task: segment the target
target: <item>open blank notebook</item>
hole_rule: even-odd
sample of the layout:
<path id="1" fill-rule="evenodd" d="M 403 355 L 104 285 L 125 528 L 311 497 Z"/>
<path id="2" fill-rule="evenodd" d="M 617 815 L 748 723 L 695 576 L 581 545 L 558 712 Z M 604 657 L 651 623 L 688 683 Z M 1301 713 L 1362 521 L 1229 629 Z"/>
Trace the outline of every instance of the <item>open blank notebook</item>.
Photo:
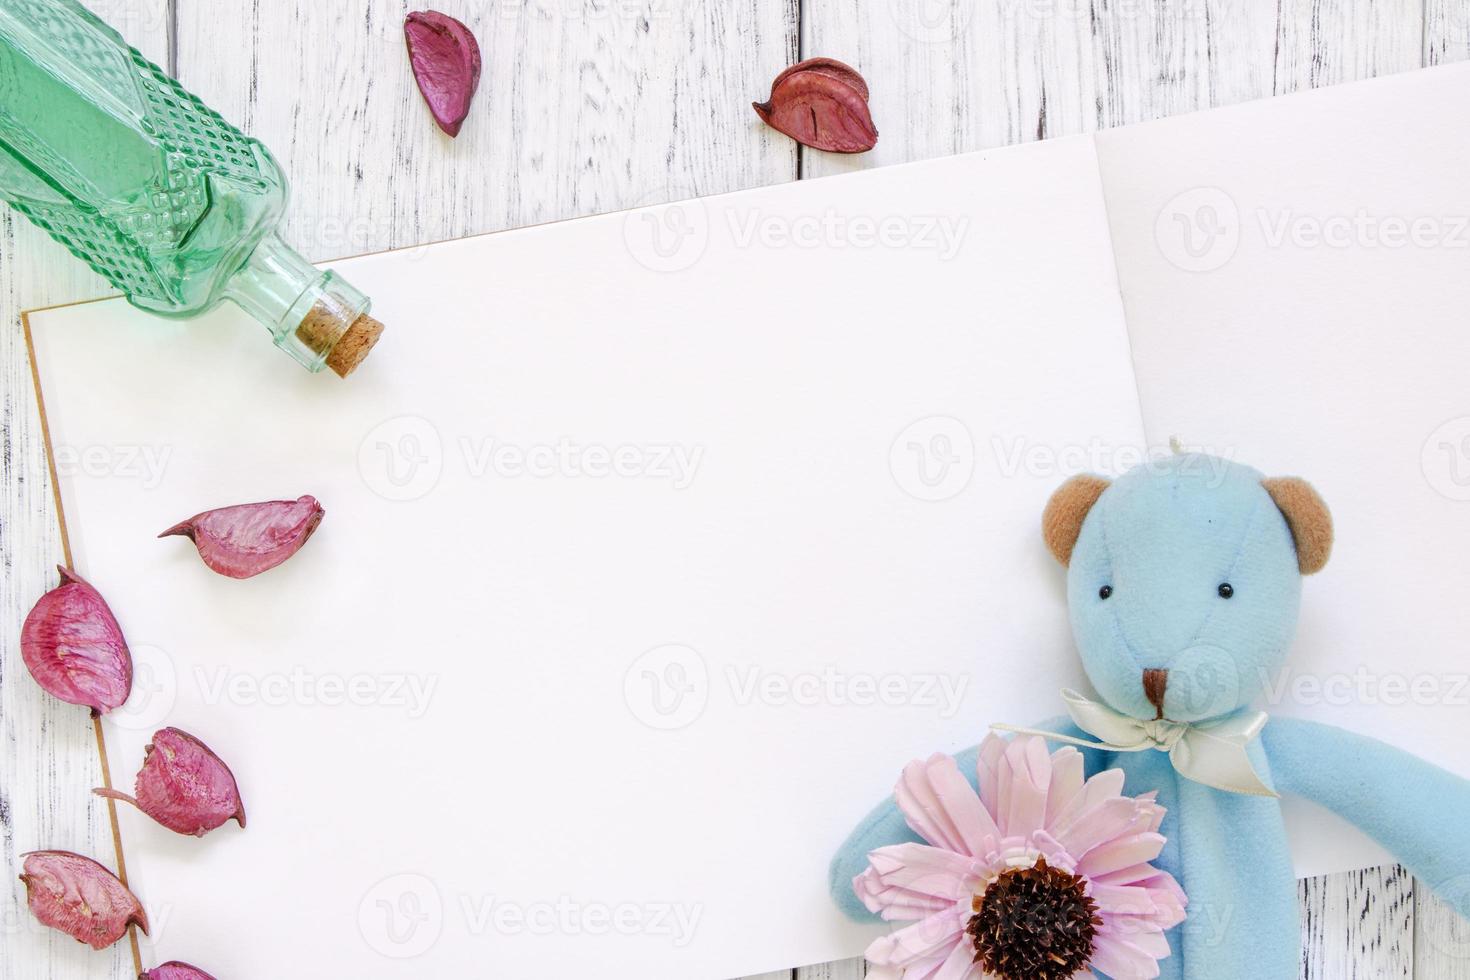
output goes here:
<path id="1" fill-rule="evenodd" d="M 993 722 L 1028 724 L 1060 713 L 1059 688 L 1084 685 L 1068 633 L 1062 574 L 1042 547 L 1038 520 L 1051 490 L 1079 469 L 1114 474 L 1170 440 L 1315 482 L 1336 513 L 1339 546 L 1326 572 L 1308 581 L 1291 674 L 1270 679 L 1269 710 L 1318 718 L 1380 737 L 1468 775 L 1467 592 L 1470 588 L 1470 329 L 1470 129 L 1452 124 L 1470 101 L 1470 68 L 1445 68 L 1114 131 L 500 234 L 340 262 L 390 326 L 380 347 L 349 382 L 299 372 L 233 309 L 187 324 L 158 321 L 115 300 L 30 314 L 29 327 L 73 560 L 116 609 L 139 662 L 135 698 L 105 722 L 113 773 L 126 789 L 152 730 L 170 724 L 198 734 L 234 766 L 250 825 L 182 839 L 124 807 L 119 818 L 132 881 L 156 920 L 144 963 L 193 958 L 221 976 L 721 978 L 858 954 L 878 930 L 844 923 L 827 899 L 827 859 L 912 757 L 973 745 Z M 201 509 L 311 493 L 327 508 L 321 530 L 287 565 L 246 582 L 210 574 L 185 540 L 154 535 Z M 1385 856 L 1320 810 L 1288 804 L 1302 874 L 1378 864 Z"/>

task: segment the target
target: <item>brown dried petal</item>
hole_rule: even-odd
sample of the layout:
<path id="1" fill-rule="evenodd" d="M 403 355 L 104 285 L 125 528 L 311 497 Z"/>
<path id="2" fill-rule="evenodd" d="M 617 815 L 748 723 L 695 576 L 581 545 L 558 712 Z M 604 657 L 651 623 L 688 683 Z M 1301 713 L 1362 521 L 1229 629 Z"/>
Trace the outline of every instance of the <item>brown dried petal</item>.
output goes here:
<path id="1" fill-rule="evenodd" d="M 851 67 L 831 59 L 814 58 L 785 69 L 774 81 L 769 102 L 753 104 L 756 112 L 767 124 L 805 145 L 832 152 L 857 153 L 872 149 L 876 145 L 878 134 L 868 107 L 868 88 L 861 76 Z"/>
<path id="2" fill-rule="evenodd" d="M 324 510 L 314 497 L 306 494 L 295 501 L 273 501 L 231 506 L 201 513 L 163 532 L 159 537 L 182 535 L 194 541 L 201 557 L 207 566 L 220 574 L 239 579 L 248 578 L 278 566 L 296 553 L 314 533 L 324 515 Z"/>
<path id="3" fill-rule="evenodd" d="M 25 619 L 21 636 L 21 649 L 24 662 L 37 683 L 50 694 L 69 703 L 87 706 L 100 715 L 125 703 L 131 691 L 133 672 L 132 658 L 119 625 L 101 594 L 69 569 L 59 566 L 60 585 L 42 597 Z"/>
<path id="4" fill-rule="evenodd" d="M 177 961 L 170 961 L 143 973 L 139 975 L 139 980 L 216 980 L 213 976 L 194 966 Z"/>
<path id="5" fill-rule="evenodd" d="M 106 948 L 125 935 L 129 924 L 137 924 L 146 935 L 148 931 L 147 917 L 139 901 L 118 878 L 102 865 L 88 858 L 67 851 L 43 851 L 26 854 L 20 879 L 26 886 L 30 910 L 39 921 L 99 950 Z"/>
<path id="6" fill-rule="evenodd" d="M 451 137 L 457 137 L 481 78 L 481 58 L 479 46 L 472 32 L 459 20 L 437 11 L 409 13 L 404 26 L 406 42 L 412 69 L 419 88 L 439 127 Z"/>
<path id="7" fill-rule="evenodd" d="M 234 818 L 243 829 L 246 823 L 245 811 L 234 776 L 227 765 L 199 739 L 178 729 L 166 728 L 155 733 L 145 752 L 145 762 L 135 781 L 135 798 L 107 788 L 94 790 L 98 795 L 132 804 L 163 826 L 180 834 L 201 836 Z"/>

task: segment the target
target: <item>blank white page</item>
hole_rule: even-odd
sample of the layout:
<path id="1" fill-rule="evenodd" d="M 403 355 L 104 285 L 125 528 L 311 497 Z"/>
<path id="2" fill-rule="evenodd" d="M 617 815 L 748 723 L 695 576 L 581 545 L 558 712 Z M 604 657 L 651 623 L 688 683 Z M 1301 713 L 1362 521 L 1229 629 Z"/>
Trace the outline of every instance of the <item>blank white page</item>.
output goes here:
<path id="1" fill-rule="evenodd" d="M 116 301 L 34 314 L 30 321 L 77 568 L 111 600 L 140 662 L 135 702 L 107 722 L 113 771 L 126 786 L 152 729 L 168 723 L 198 734 L 235 767 L 250 825 L 184 840 L 124 808 L 122 831 L 134 882 L 156 917 L 150 960 L 194 959 L 221 976 L 720 978 L 857 954 L 875 932 L 843 922 L 826 895 L 828 858 L 910 758 L 975 743 L 992 722 L 1030 723 L 1057 712 L 1059 687 L 1081 682 L 1067 628 L 1061 577 L 1038 540 L 1041 508 L 1082 452 L 1106 460 L 1140 445 L 1142 434 L 1092 140 L 1083 137 L 344 261 L 340 270 L 374 295 L 389 332 L 349 382 L 306 375 L 269 347 L 256 324 L 227 309 L 188 325 L 156 321 Z M 327 510 L 319 532 L 287 565 L 243 583 L 210 574 L 183 539 L 154 540 L 159 531 L 207 507 L 309 493 Z"/>
<path id="2" fill-rule="evenodd" d="M 1334 513 L 1338 541 L 1326 570 L 1306 581 L 1302 623 L 1287 674 L 1272 676 L 1266 708 L 1372 734 L 1470 777 L 1470 667 L 1463 652 L 1470 625 L 1470 377 L 1470 132 L 1462 123 L 1470 95 L 1470 65 L 1392 77 L 1101 134 L 1098 145 L 1145 420 L 1152 445 L 1173 435 L 1277 475 L 1300 475 L 1314 482 Z M 1316 807 L 1291 805 L 1295 852 L 1303 875 L 1336 871 L 1385 858 L 1357 834 Z"/>

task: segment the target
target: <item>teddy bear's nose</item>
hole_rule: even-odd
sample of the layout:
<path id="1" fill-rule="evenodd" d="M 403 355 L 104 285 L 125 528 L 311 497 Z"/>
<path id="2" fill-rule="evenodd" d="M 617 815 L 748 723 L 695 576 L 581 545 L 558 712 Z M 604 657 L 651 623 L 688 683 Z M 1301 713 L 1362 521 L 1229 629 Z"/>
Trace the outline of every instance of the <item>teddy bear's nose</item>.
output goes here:
<path id="1" fill-rule="evenodd" d="M 1164 719 L 1164 707 L 1168 678 L 1168 669 L 1146 669 L 1143 674 L 1143 685 L 1146 697 L 1150 704 L 1156 708 L 1158 719 Z"/>

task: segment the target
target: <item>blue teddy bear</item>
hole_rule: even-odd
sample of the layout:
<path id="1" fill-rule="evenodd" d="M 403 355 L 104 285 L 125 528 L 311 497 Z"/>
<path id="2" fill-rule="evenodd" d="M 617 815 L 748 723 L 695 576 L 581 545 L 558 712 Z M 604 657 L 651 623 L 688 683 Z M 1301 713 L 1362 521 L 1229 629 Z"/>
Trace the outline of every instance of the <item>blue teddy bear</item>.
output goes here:
<path id="1" fill-rule="evenodd" d="M 1464 915 L 1470 915 L 1470 782 L 1385 744 L 1319 723 L 1259 715 L 1248 708 L 1283 665 L 1299 612 L 1302 576 L 1322 569 L 1332 547 L 1332 523 L 1328 509 L 1310 485 L 1298 478 L 1268 479 L 1249 467 L 1195 453 L 1145 463 L 1113 482 L 1090 476 L 1075 477 L 1059 488 L 1046 508 L 1042 529 L 1049 550 L 1066 568 L 1070 619 L 1083 665 L 1103 704 L 1070 694 L 1071 717 L 1038 726 L 1059 741 L 1099 747 L 1086 751 L 1088 774 L 1122 768 L 1130 794 L 1154 791 L 1168 812 L 1161 830 L 1168 840 L 1156 864 L 1174 875 L 1189 895 L 1188 920 L 1169 933 L 1171 955 L 1159 963 L 1163 977 L 1193 980 L 1296 980 L 1301 951 L 1296 885 L 1278 794 L 1303 796 L 1355 823 Z M 831 887 L 837 903 L 854 919 L 872 920 L 851 887 L 871 852 L 882 846 L 919 840 L 891 800 L 878 807 L 851 836 L 832 862 Z M 976 748 L 956 757 L 961 770 L 975 783 Z"/>

